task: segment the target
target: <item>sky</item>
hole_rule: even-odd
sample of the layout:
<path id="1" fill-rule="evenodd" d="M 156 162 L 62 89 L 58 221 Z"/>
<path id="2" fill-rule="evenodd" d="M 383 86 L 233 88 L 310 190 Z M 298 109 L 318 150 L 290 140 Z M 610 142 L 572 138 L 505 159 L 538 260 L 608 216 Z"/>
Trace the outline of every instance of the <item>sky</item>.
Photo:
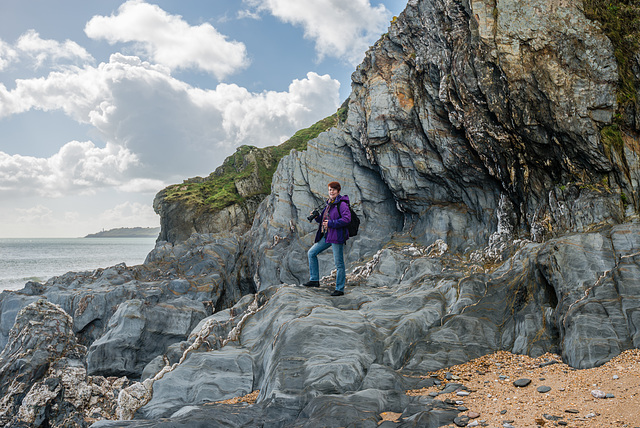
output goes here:
<path id="1" fill-rule="evenodd" d="M 407 0 L 163 0 L 157 1 L 18 0 L 0 3 L 0 238 L 77 237 L 115 227 L 159 227 L 159 218 L 151 206 L 156 192 L 194 176 L 207 176 L 241 145 L 270 146 L 283 142 L 300 129 L 334 113 L 351 92 L 350 77 L 368 49 L 388 29 L 391 19 L 403 10 Z"/>

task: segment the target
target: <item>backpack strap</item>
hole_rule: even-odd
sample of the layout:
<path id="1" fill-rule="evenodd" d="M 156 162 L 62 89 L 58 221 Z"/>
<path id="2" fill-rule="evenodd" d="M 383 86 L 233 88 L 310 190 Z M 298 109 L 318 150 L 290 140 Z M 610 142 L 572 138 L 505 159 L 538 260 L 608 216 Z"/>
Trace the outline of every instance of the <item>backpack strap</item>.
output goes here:
<path id="1" fill-rule="evenodd" d="M 341 199 L 337 202 L 336 206 L 337 204 L 337 208 L 339 215 L 339 217 L 342 218 L 340 210 L 340 203 L 344 202 L 347 203 L 348 206 L 350 204 L 346 201 L 342 199 Z"/>

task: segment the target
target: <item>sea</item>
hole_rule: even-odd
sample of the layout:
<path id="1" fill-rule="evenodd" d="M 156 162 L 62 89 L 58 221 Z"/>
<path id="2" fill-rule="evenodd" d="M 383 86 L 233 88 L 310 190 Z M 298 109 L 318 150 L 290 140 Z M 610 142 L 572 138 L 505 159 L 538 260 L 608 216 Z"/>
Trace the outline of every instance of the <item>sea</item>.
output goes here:
<path id="1" fill-rule="evenodd" d="M 31 281 L 44 282 L 51 277 L 58 276 L 71 271 L 75 272 L 92 271 L 98 268 L 110 267 L 123 262 L 128 266 L 138 265 L 143 263 L 148 253 L 154 248 L 156 239 L 152 237 L 146 238 L 44 238 L 28 239 L 0 238 L 0 291 L 7 290 L 17 290 L 23 288 L 26 282 Z"/>

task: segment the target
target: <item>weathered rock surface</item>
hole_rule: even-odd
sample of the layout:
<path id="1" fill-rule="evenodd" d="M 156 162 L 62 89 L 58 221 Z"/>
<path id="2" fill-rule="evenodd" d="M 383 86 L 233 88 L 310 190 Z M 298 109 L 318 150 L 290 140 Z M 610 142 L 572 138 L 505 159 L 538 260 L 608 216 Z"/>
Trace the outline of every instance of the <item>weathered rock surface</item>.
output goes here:
<path id="1" fill-rule="evenodd" d="M 578 369 L 602 364 L 623 350 L 640 346 L 640 225 L 638 221 L 640 173 L 638 123 L 622 136 L 623 148 L 604 147 L 600 130 L 611 123 L 616 109 L 617 66 L 611 43 L 574 3 L 538 0 L 524 4 L 514 1 L 410 0 L 407 8 L 369 52 L 352 77 L 353 85 L 346 122 L 310 142 L 305 152 L 293 152 L 279 163 L 270 194 L 260 205 L 246 234 L 207 235 L 180 226 L 190 214 L 162 211 L 163 221 L 176 221 L 174 243 L 160 242 L 141 267 L 118 266 L 90 273 L 72 273 L 1 296 L 0 338 L 15 350 L 9 331 L 19 310 L 42 297 L 59 305 L 73 319 L 66 321 L 81 344 L 90 347 L 87 359 L 91 373 L 135 376 L 141 381 L 120 390 L 116 414 L 133 421 L 99 422 L 94 426 L 378 426 L 381 411 L 402 413 L 398 426 L 439 426 L 453 423 L 459 409 L 453 404 L 430 398 L 408 398 L 402 390 L 417 386 L 418 376 L 501 349 L 536 356 L 549 351 L 561 354 L 567 363 Z M 308 279 L 306 253 L 316 232 L 305 216 L 325 198 L 327 181 L 339 180 L 363 220 L 360 234 L 347 244 L 348 283 L 346 296 L 331 298 L 331 253 L 319 258 L 326 277 L 318 290 L 296 286 Z M 258 401 L 253 406 L 211 403 L 259 389 Z M 8 395 L 5 416 L 12 418 L 22 402 L 18 395 Z"/>
<path id="2" fill-rule="evenodd" d="M 220 422 L 225 419 L 202 401 L 219 401 L 241 391 L 260 390 L 259 404 L 306 411 L 280 426 L 312 426 L 315 420 L 343 422 L 370 419 L 373 427 L 379 420 L 378 414 L 384 411 L 402 412 L 408 424 L 413 418 L 451 423 L 457 412 L 436 399 L 417 405 L 400 392 L 415 386 L 419 375 L 456 364 L 500 349 L 537 356 L 547 352 L 560 352 L 568 363 L 576 367 L 590 367 L 603 363 L 625 349 L 637 347 L 637 314 L 640 309 L 640 268 L 640 223 L 608 227 L 599 232 L 571 235 L 541 243 L 526 242 L 510 261 L 489 270 L 467 264 L 450 255 L 431 258 L 415 256 L 415 249 L 404 247 L 383 250 L 364 276 L 352 277 L 345 296 L 336 299 L 329 296 L 331 288 L 309 289 L 299 286 L 270 287 L 256 295 L 254 309 L 248 311 L 247 298 L 235 308 L 205 318 L 186 341 L 188 345 L 196 344 L 170 374 L 154 382 L 152 400 L 138 410 L 139 425 L 132 421 L 125 426 L 147 426 L 144 420 L 181 415 L 174 423 L 185 417 L 180 410 L 192 415 L 208 414 Z M 378 397 L 373 407 L 360 401 L 348 411 L 332 416 L 334 409 L 348 406 L 353 397 Z M 404 266 L 404 274 L 380 286 L 380 279 L 391 265 Z M 617 314 L 623 310 L 629 315 L 625 318 L 600 316 L 597 328 L 588 321 L 599 313 Z M 611 264 L 604 267 L 598 249 L 610 253 Z M 567 252 L 572 255 L 572 263 L 558 262 Z M 613 289 L 624 290 L 614 299 L 610 296 Z M 602 308 L 583 312 L 580 307 Z M 115 426 L 105 422 L 97 426 Z"/>
<path id="3" fill-rule="evenodd" d="M 115 417 L 115 408 L 119 390 L 130 383 L 126 378 L 119 379 L 87 376 L 84 360 L 87 349 L 78 343 L 72 329 L 72 318 L 59 307 L 44 300 L 38 300 L 21 310 L 11 331 L 8 344 L 0 355 L 0 425 L 7 427 L 88 427 L 92 420 Z"/>
<path id="4" fill-rule="evenodd" d="M 88 347 L 89 373 L 111 376 L 124 376 L 139 377 L 145 365 L 172 344 L 184 340 L 199 321 L 214 311 L 232 306 L 244 295 L 256 292 L 252 280 L 243 278 L 241 270 L 235 268 L 239 246 L 237 238 L 220 238 L 201 234 L 179 245 L 161 243 L 149 255 L 144 265 L 128 267 L 123 264 L 90 272 L 70 273 L 49 279 L 45 284 L 29 283 L 22 291 L 1 293 L 0 298 L 2 312 L 0 328 L 0 342 L 5 343 L 18 311 L 30 303 L 43 298 L 59 306 L 73 318 L 72 328 L 81 343 Z"/>
<path id="5" fill-rule="evenodd" d="M 242 203 L 235 203 L 222 208 L 215 208 L 206 202 L 205 197 L 199 196 L 203 199 L 195 203 L 190 197 L 169 197 L 169 187 L 159 192 L 154 199 L 153 206 L 156 213 L 160 215 L 161 221 L 161 229 L 158 241 L 177 243 L 187 240 L 193 233 L 213 233 L 217 234 L 230 232 L 243 233 L 249 229 L 259 205 L 266 195 L 264 177 L 260 175 L 261 170 L 273 168 L 277 162 L 271 151 L 248 146 L 240 147 L 237 153 L 229 157 L 207 178 L 198 177 L 187 180 L 181 185 L 172 186 L 187 190 L 190 183 L 202 183 L 225 174 L 239 174 L 243 176 L 234 180 L 233 184 L 237 193 L 242 199 Z"/>

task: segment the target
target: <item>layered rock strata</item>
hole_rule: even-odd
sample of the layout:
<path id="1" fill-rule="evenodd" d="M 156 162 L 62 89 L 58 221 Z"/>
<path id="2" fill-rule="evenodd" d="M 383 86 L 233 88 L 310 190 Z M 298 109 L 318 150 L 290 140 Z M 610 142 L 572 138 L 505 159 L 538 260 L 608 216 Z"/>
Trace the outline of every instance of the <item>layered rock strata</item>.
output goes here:
<path id="1" fill-rule="evenodd" d="M 129 421 L 94 423 L 94 427 L 123 426 L 379 426 L 384 411 L 402 414 L 394 426 L 439 426 L 453 423 L 460 406 L 434 397 L 410 398 L 403 392 L 435 381 L 417 376 L 501 349 L 536 356 L 550 350 L 578 369 L 600 365 L 623 350 L 640 346 L 640 226 L 637 219 L 640 140 L 637 112 L 626 113 L 619 146 L 605 144 L 603 129 L 614 124 L 618 74 L 611 43 L 574 3 L 548 0 L 516 1 L 411 0 L 354 73 L 347 120 L 309 143 L 306 152 L 293 151 L 278 164 L 270 194 L 258 207 L 251 227 L 245 234 L 183 234 L 159 243 L 141 267 L 118 266 L 90 273 L 73 273 L 0 296 L 0 338 L 6 346 L 1 367 L 20 352 L 10 330 L 20 309 L 44 298 L 60 306 L 70 317 L 64 322 L 87 349 L 88 374 L 133 377 L 137 382 L 119 391 L 116 415 Z M 331 254 L 321 256 L 321 267 L 328 274 L 319 290 L 297 286 L 307 278 L 306 254 L 316 229 L 305 216 L 325 199 L 327 181 L 339 180 L 363 220 L 360 234 L 347 244 L 346 256 L 350 272 L 346 296 L 332 299 Z M 256 405 L 228 405 L 218 401 L 260 390 Z M 11 419 L 22 404 L 19 395 L 9 395 L 0 412 Z M 174 219 L 167 209 L 163 221 Z"/>

